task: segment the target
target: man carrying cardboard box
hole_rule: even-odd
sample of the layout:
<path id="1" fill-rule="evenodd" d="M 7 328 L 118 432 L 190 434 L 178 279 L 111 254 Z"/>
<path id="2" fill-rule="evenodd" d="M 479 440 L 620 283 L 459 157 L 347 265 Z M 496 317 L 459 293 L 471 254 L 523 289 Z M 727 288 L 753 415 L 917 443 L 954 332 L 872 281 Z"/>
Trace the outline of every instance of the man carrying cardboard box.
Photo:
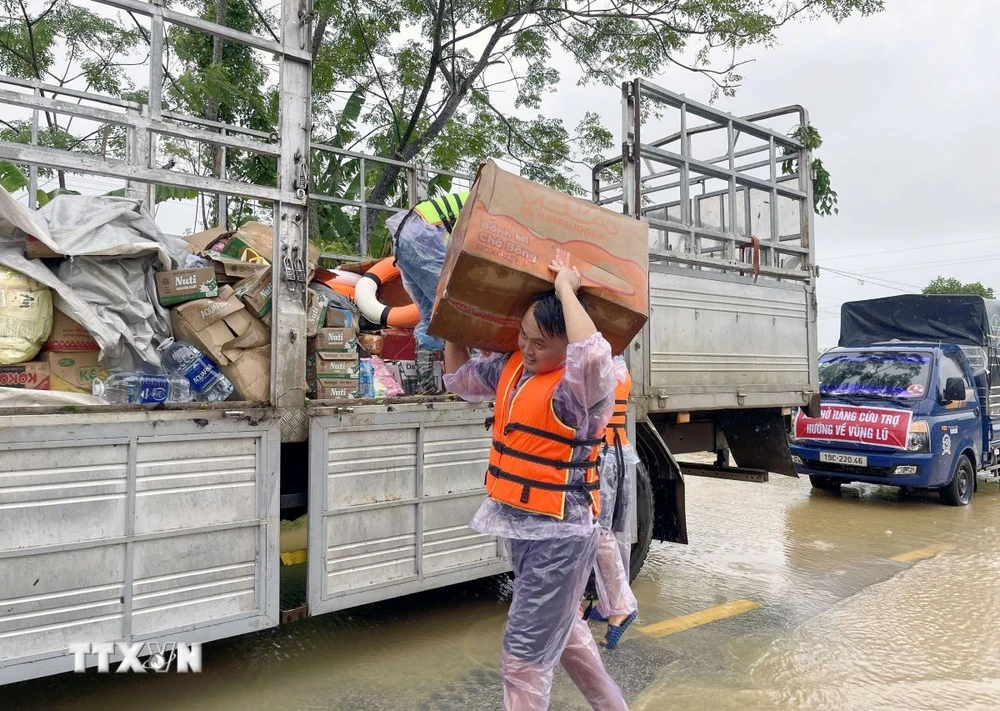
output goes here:
<path id="1" fill-rule="evenodd" d="M 385 224 L 394 238 L 394 255 L 402 277 L 404 287 L 420 312 L 420 321 L 414 329 L 418 347 L 416 358 L 419 394 L 433 394 L 437 392 L 434 376 L 433 353 L 445 347 L 443 341 L 427 334 L 450 234 L 469 195 L 468 190 L 437 197 L 421 202 L 408 212 L 395 214 Z"/>
<path id="2" fill-rule="evenodd" d="M 503 641 L 502 667 L 505 709 L 547 709 L 555 665 L 561 663 L 593 708 L 609 711 L 628 710 L 619 688 L 606 672 L 589 627 L 581 617 L 580 600 L 597 555 L 599 532 L 595 519 L 601 508 L 597 459 L 603 435 L 613 412 L 617 376 L 610 347 L 577 297 L 581 282 L 579 271 L 555 260 L 549 268 L 556 273 L 555 290 L 536 294 L 522 318 L 517 351 L 472 358 L 467 347 L 449 341 L 446 345 L 446 388 L 469 401 L 494 400 L 493 443 L 486 478 L 487 497 L 469 525 L 478 532 L 506 539 L 515 575 L 514 592 Z"/>

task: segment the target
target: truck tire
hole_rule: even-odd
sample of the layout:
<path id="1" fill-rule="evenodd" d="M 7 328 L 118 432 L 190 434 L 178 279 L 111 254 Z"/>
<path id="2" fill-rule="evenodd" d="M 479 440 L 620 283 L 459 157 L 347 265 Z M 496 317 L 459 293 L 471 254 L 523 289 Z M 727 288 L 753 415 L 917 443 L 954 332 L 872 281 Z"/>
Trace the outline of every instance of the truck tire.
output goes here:
<path id="1" fill-rule="evenodd" d="M 630 582 L 637 577 L 647 557 L 652 540 L 654 509 L 654 497 L 649 473 L 644 463 L 640 462 L 635 467 L 636 483 L 637 540 L 632 546 L 630 556 L 630 567 L 629 576 Z"/>
<path id="2" fill-rule="evenodd" d="M 942 503 L 953 506 L 966 506 L 971 502 L 976 482 L 976 476 L 975 469 L 968 457 L 964 456 L 959 457 L 950 483 L 941 489 L 940 494 Z"/>
<path id="3" fill-rule="evenodd" d="M 818 475 L 810 475 L 809 477 L 812 487 L 826 491 L 834 492 L 839 491 L 842 483 L 838 480 L 833 479 L 829 477 Z"/>

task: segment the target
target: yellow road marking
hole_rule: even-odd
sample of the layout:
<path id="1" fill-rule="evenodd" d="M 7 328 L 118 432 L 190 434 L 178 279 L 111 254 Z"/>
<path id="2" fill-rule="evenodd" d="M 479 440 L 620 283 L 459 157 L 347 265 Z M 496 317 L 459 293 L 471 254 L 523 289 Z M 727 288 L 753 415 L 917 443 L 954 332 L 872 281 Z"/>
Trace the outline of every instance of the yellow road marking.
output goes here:
<path id="1" fill-rule="evenodd" d="M 666 620 L 638 628 L 639 632 L 656 637 L 662 637 L 760 608 L 759 604 L 751 600 L 741 599 L 682 616 Z"/>
<path id="2" fill-rule="evenodd" d="M 307 558 L 307 550 L 305 549 L 298 550 L 281 553 L 280 558 L 283 565 L 288 566 L 306 562 Z"/>
<path id="3" fill-rule="evenodd" d="M 942 543 L 932 546 L 907 552 L 891 557 L 891 560 L 898 562 L 912 562 L 932 558 L 950 547 Z"/>

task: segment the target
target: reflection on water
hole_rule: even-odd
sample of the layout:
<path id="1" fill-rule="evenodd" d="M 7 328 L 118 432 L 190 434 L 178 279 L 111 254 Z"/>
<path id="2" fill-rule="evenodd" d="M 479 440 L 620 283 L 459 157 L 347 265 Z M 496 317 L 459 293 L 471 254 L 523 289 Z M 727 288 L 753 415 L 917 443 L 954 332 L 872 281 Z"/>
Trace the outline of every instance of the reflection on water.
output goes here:
<path id="1" fill-rule="evenodd" d="M 996 486 L 983 486 L 971 507 L 956 509 L 939 505 L 931 495 L 928 501 L 859 500 L 814 499 L 788 509 L 789 542 L 807 542 L 789 547 L 789 563 L 794 567 L 813 570 L 820 575 L 839 566 L 857 567 L 857 560 L 926 547 L 932 543 L 947 543 L 947 547 L 939 556 L 915 566 L 904 565 L 898 574 L 868 587 L 798 627 L 790 636 L 777 640 L 751 668 L 752 685 L 764 690 L 773 707 L 793 709 L 995 709 L 1000 707 L 1000 640 L 1000 559 L 994 553 L 1000 515 Z M 818 549 L 807 544 L 810 538 L 827 545 Z"/>
<path id="2" fill-rule="evenodd" d="M 690 538 L 700 543 L 701 555 L 690 547 L 673 567 L 676 581 L 663 581 L 675 607 L 686 603 L 682 588 L 706 584 L 730 597 L 747 597 L 764 603 L 757 618 L 732 619 L 683 639 L 681 634 L 664 641 L 685 651 L 684 662 L 666 673 L 631 705 L 632 711 L 671 707 L 712 710 L 774 709 L 817 710 L 917 709 L 935 711 L 1000 708 L 1000 566 L 994 542 L 1000 528 L 1000 497 L 996 483 L 982 483 L 970 508 L 942 507 L 934 494 L 900 497 L 895 489 L 871 486 L 845 487 L 841 496 L 811 491 L 805 482 L 778 481 L 745 492 L 738 508 L 719 482 L 689 482 L 689 517 L 699 528 Z M 892 556 L 944 543 L 944 553 L 916 564 L 891 561 Z M 766 496 L 779 506 L 764 506 Z M 775 525 L 780 552 L 775 554 Z"/>
<path id="3" fill-rule="evenodd" d="M 690 546 L 654 545 L 635 590 L 640 602 L 640 626 L 738 599 L 760 602 L 760 610 L 663 638 L 648 638 L 635 630 L 608 660 L 608 670 L 622 682 L 633 711 L 671 709 L 717 711 L 753 709 L 833 710 L 910 709 L 941 711 L 1000 708 L 1000 561 L 993 544 L 1000 530 L 1000 494 L 996 483 L 982 484 L 970 508 L 944 507 L 931 495 L 901 498 L 893 488 L 846 486 L 840 496 L 811 491 L 806 481 L 778 478 L 764 485 L 689 478 L 687 487 Z M 509 588 L 505 579 L 494 579 L 321 617 L 204 647 L 204 673 L 197 675 L 128 676 L 66 675 L 6 687 L 0 708 L 23 709 L 134 708 L 155 709 L 370 710 L 484 711 L 499 708 L 499 650 Z M 587 708 L 567 678 L 557 676 L 551 708 L 564 711 Z M 947 546 L 939 556 L 917 563 L 892 561 L 892 556 L 936 545 Z"/>

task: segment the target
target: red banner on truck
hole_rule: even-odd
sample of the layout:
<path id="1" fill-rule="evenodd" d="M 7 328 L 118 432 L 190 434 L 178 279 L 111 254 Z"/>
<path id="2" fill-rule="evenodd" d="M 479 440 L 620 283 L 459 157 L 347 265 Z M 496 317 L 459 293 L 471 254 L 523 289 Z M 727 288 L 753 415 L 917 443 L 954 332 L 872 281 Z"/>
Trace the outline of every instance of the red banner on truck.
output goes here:
<path id="1" fill-rule="evenodd" d="M 912 412 L 908 410 L 873 407 L 832 404 L 822 404 L 820 418 L 809 418 L 801 409 L 798 413 L 795 422 L 795 436 L 799 439 L 810 439 L 834 442 L 848 442 L 893 447 L 901 449 L 906 448 Z"/>

